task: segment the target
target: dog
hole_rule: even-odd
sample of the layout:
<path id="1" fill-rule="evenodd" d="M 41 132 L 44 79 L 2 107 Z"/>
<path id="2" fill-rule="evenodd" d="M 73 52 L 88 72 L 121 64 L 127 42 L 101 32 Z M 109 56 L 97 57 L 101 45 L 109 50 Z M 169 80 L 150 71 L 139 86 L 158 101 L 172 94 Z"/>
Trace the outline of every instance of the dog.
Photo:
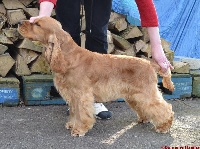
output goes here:
<path id="1" fill-rule="evenodd" d="M 128 104 L 137 114 L 139 122 L 151 122 L 155 127 L 156 132 L 165 133 L 169 131 L 173 121 L 174 113 L 172 110 L 172 105 L 166 102 L 163 98 L 161 93 L 158 88 L 157 83 L 158 83 L 157 74 L 158 72 L 163 78 L 163 86 L 172 91 L 174 90 L 174 86 L 171 80 L 171 73 L 170 69 L 164 74 L 160 71 L 161 69 L 159 65 L 155 62 L 136 57 L 117 55 L 105 54 L 101 54 L 94 52 L 92 52 L 77 45 L 73 40 L 69 33 L 65 32 L 59 22 L 50 17 L 43 17 L 36 19 L 32 24 L 27 20 L 21 21 L 18 30 L 23 37 L 32 40 L 41 42 L 46 47 L 45 55 L 54 76 L 54 85 L 64 100 L 66 100 L 70 108 L 70 116 L 69 120 L 66 124 L 66 128 L 71 130 L 71 136 L 84 136 L 93 126 L 95 122 L 94 110 L 94 102 L 106 102 L 118 99 L 123 97 Z"/>

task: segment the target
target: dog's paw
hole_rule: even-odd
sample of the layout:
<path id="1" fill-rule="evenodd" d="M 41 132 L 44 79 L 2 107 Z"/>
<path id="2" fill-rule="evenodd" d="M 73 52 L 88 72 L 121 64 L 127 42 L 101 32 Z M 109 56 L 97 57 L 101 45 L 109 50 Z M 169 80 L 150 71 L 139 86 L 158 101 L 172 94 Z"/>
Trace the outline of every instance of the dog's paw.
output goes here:
<path id="1" fill-rule="evenodd" d="M 81 137 L 85 135 L 85 132 L 81 131 L 77 129 L 73 129 L 71 132 L 71 136 L 76 137 Z"/>
<path id="2" fill-rule="evenodd" d="M 72 129 L 73 128 L 73 124 L 71 122 L 67 122 L 65 126 L 67 130 L 68 129 Z"/>
<path id="3" fill-rule="evenodd" d="M 163 125 L 155 127 L 155 131 L 158 133 L 168 133 L 170 129 L 170 126 L 172 125 Z"/>
<path id="4" fill-rule="evenodd" d="M 169 129 L 165 130 L 160 129 L 156 129 L 154 130 L 158 133 L 168 133 L 169 131 Z"/>
<path id="5" fill-rule="evenodd" d="M 137 122 L 140 123 L 147 123 L 150 122 L 146 119 L 138 118 Z"/>

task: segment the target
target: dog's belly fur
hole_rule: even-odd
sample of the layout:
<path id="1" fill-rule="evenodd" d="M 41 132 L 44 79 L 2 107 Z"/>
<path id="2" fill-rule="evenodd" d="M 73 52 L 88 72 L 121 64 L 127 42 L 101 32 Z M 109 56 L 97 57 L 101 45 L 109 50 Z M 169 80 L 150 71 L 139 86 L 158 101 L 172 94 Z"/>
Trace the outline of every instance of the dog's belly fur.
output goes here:
<path id="1" fill-rule="evenodd" d="M 96 102 L 107 102 L 112 100 L 116 100 L 118 98 L 124 98 L 124 100 L 127 96 L 128 95 L 132 94 L 133 96 L 137 91 L 137 90 L 134 85 L 134 83 L 132 83 L 132 87 L 124 82 L 123 81 L 110 78 L 110 80 L 104 83 L 100 82 L 101 85 L 98 84 L 98 81 L 95 85 L 94 83 L 93 90 L 94 98 Z"/>
<path id="2" fill-rule="evenodd" d="M 122 89 L 122 85 L 123 85 L 125 89 L 125 84 L 123 84 L 120 80 L 116 81 L 115 79 L 110 78 L 110 80 L 106 82 L 102 83 L 102 81 L 100 86 L 97 81 L 96 85 L 95 83 L 93 89 L 94 98 L 96 102 L 106 102 L 117 99 L 118 98 L 125 98 L 125 96 Z"/>

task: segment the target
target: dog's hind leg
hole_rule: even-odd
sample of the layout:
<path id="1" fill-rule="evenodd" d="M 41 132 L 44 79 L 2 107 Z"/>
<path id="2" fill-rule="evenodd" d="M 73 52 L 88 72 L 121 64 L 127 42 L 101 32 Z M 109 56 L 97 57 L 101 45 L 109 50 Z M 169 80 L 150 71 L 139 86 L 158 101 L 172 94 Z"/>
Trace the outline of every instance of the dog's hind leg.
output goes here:
<path id="1" fill-rule="evenodd" d="M 151 97 L 155 98 L 154 99 L 153 101 L 148 103 L 147 105 L 148 113 L 147 113 L 150 118 L 152 123 L 155 127 L 156 132 L 163 133 L 167 133 L 169 130 L 173 122 L 174 116 L 174 112 L 172 110 L 172 105 L 166 102 L 163 98 L 161 94 L 162 93 L 158 93 Z"/>
<path id="2" fill-rule="evenodd" d="M 159 92 L 157 88 L 154 89 L 156 90 L 152 89 L 151 90 L 148 95 L 145 92 L 135 95 L 133 99 L 129 98 L 126 100 L 129 104 L 131 108 L 135 110 L 137 113 L 139 122 L 150 122 L 155 126 L 156 132 L 166 133 L 168 131 L 172 124 L 174 112 L 172 110 L 172 106 L 166 102 L 163 98 L 161 93 Z"/>
<path id="3" fill-rule="evenodd" d="M 88 130 L 92 128 L 95 122 L 94 111 L 94 98 L 92 94 L 90 93 L 84 92 L 84 94 L 81 94 L 80 97 L 76 96 L 75 101 L 73 105 L 74 111 L 74 125 L 71 131 L 72 136 L 84 136 L 88 131 Z"/>
<path id="4" fill-rule="evenodd" d="M 145 123 L 149 122 L 148 119 L 141 108 L 140 107 L 140 103 L 139 102 L 141 101 L 136 101 L 138 100 L 134 97 L 128 97 L 126 100 L 126 101 L 128 104 L 132 109 L 132 110 L 136 112 L 138 117 L 138 122 L 141 123 Z"/>

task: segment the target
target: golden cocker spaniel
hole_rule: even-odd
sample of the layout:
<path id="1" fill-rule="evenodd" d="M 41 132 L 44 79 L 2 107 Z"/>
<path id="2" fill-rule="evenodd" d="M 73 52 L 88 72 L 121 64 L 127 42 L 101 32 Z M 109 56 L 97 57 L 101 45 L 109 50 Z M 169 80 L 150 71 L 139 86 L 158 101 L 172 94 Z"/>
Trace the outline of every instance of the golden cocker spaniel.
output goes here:
<path id="1" fill-rule="evenodd" d="M 94 52 L 92 52 L 77 45 L 68 33 L 63 30 L 61 24 L 51 17 L 44 17 L 37 19 L 32 24 L 27 20 L 21 22 L 18 29 L 22 36 L 31 40 L 39 41 L 46 47 L 45 54 L 47 60 L 54 75 L 54 83 L 56 88 L 64 100 L 66 100 L 70 108 L 70 115 L 69 122 L 66 123 L 66 128 L 71 130 L 72 136 L 83 136 L 92 128 L 95 122 L 94 109 L 94 102 L 106 102 L 114 100 L 118 98 L 124 98 L 130 107 L 137 113 L 139 122 L 150 122 L 154 125 L 157 132 L 165 133 L 168 131 L 172 124 L 174 113 L 172 110 L 172 106 L 163 99 L 162 95 L 157 86 L 157 73 L 158 71 L 163 78 L 163 86 L 172 91 L 174 90 L 174 86 L 171 80 L 171 72 L 169 69 L 167 74 L 163 74 L 159 71 L 160 67 L 157 63 L 136 57 L 106 54 L 101 54 Z"/>

